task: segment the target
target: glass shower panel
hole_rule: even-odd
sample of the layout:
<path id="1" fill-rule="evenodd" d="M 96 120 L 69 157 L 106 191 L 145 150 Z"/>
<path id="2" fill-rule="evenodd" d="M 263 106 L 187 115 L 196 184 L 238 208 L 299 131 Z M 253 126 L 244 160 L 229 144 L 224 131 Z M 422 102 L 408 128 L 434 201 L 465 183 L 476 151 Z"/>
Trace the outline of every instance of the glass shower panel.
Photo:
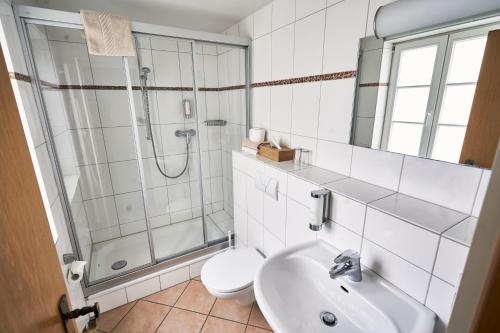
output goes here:
<path id="1" fill-rule="evenodd" d="M 36 71 L 40 80 L 43 101 L 61 177 L 65 188 L 76 240 L 82 259 L 87 261 L 87 279 L 92 283 L 141 267 L 152 264 L 146 224 L 144 201 L 134 138 L 122 58 L 89 56 L 82 30 L 32 24 L 28 24 L 28 33 Z"/>
<path id="2" fill-rule="evenodd" d="M 139 85 L 133 89 L 140 96 L 141 106 L 137 109 L 138 129 L 142 153 L 141 160 L 143 164 L 146 181 L 149 219 L 151 223 L 155 257 L 162 260 L 178 256 L 206 246 L 202 214 L 202 205 L 200 175 L 200 146 L 205 145 L 205 140 L 199 130 L 198 122 L 199 118 L 195 106 L 192 46 L 190 41 L 163 37 L 155 37 L 140 34 L 135 36 L 140 73 L 138 73 Z"/>
<path id="3" fill-rule="evenodd" d="M 205 209 L 205 213 L 209 242 L 216 242 L 225 239 L 230 231 L 234 231 L 233 211 L 232 159 L 231 155 L 232 149 L 239 149 L 246 132 L 246 96 L 245 83 L 246 79 L 245 50 L 241 48 L 209 43 L 198 43 L 196 58 L 196 73 L 198 85 L 199 107 L 200 112 L 198 123 L 200 135 L 200 143 Z"/>

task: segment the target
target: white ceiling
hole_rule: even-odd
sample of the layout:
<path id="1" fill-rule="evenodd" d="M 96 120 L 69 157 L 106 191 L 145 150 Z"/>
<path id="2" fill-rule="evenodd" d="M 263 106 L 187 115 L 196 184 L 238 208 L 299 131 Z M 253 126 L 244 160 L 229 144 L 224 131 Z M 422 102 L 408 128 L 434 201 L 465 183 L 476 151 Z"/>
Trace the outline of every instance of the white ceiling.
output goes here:
<path id="1" fill-rule="evenodd" d="M 14 0 L 15 3 L 25 4 L 48 8 L 77 12 L 81 9 L 87 9 L 103 11 L 129 16 L 132 20 L 189 29 L 213 32 L 222 32 L 244 18 L 270 2 L 272 0 Z"/>

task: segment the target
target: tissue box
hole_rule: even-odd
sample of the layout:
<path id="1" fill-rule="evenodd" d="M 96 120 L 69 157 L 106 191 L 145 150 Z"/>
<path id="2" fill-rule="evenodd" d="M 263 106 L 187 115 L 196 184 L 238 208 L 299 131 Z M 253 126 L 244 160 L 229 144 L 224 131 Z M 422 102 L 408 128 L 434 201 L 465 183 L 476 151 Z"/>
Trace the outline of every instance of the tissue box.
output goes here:
<path id="1" fill-rule="evenodd" d="M 293 160 L 294 158 L 294 150 L 287 147 L 282 146 L 282 149 L 278 149 L 270 146 L 271 145 L 261 145 L 259 148 L 259 155 L 278 162 Z"/>

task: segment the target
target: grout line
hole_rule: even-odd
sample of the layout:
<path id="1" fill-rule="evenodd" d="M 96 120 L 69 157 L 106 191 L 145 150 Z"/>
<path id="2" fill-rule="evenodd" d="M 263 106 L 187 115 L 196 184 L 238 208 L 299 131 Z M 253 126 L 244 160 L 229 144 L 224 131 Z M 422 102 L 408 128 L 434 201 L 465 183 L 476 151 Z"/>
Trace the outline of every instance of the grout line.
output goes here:
<path id="1" fill-rule="evenodd" d="M 442 237 L 439 237 L 438 243 L 436 248 L 436 252 L 434 258 L 433 263 L 430 274 L 431 275 L 427 284 L 425 297 L 424 298 L 424 304 L 423 302 L 424 306 L 427 301 L 427 299 L 429 292 L 430 286 L 433 275 L 434 276 L 433 274 L 439 252 L 440 245 L 441 243 Z"/>

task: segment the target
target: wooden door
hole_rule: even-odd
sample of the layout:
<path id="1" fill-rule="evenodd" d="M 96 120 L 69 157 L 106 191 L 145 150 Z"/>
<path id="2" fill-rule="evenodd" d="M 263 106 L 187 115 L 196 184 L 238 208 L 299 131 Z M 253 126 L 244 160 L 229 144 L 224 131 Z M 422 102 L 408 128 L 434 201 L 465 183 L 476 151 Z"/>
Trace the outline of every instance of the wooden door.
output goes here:
<path id="1" fill-rule="evenodd" d="M 491 168 L 500 136 L 500 68 L 498 60 L 500 59 L 500 30 L 489 31 L 486 47 L 475 93 L 460 159 L 460 163 L 466 163 L 467 160 L 473 161 L 475 165 L 485 168 Z"/>
<path id="2" fill-rule="evenodd" d="M 56 332 L 65 332 L 64 325 L 59 314 L 58 305 L 60 297 L 67 292 L 61 269 L 42 200 L 30 155 L 3 55 L 0 49 L 0 236 L 0 332 Z"/>

